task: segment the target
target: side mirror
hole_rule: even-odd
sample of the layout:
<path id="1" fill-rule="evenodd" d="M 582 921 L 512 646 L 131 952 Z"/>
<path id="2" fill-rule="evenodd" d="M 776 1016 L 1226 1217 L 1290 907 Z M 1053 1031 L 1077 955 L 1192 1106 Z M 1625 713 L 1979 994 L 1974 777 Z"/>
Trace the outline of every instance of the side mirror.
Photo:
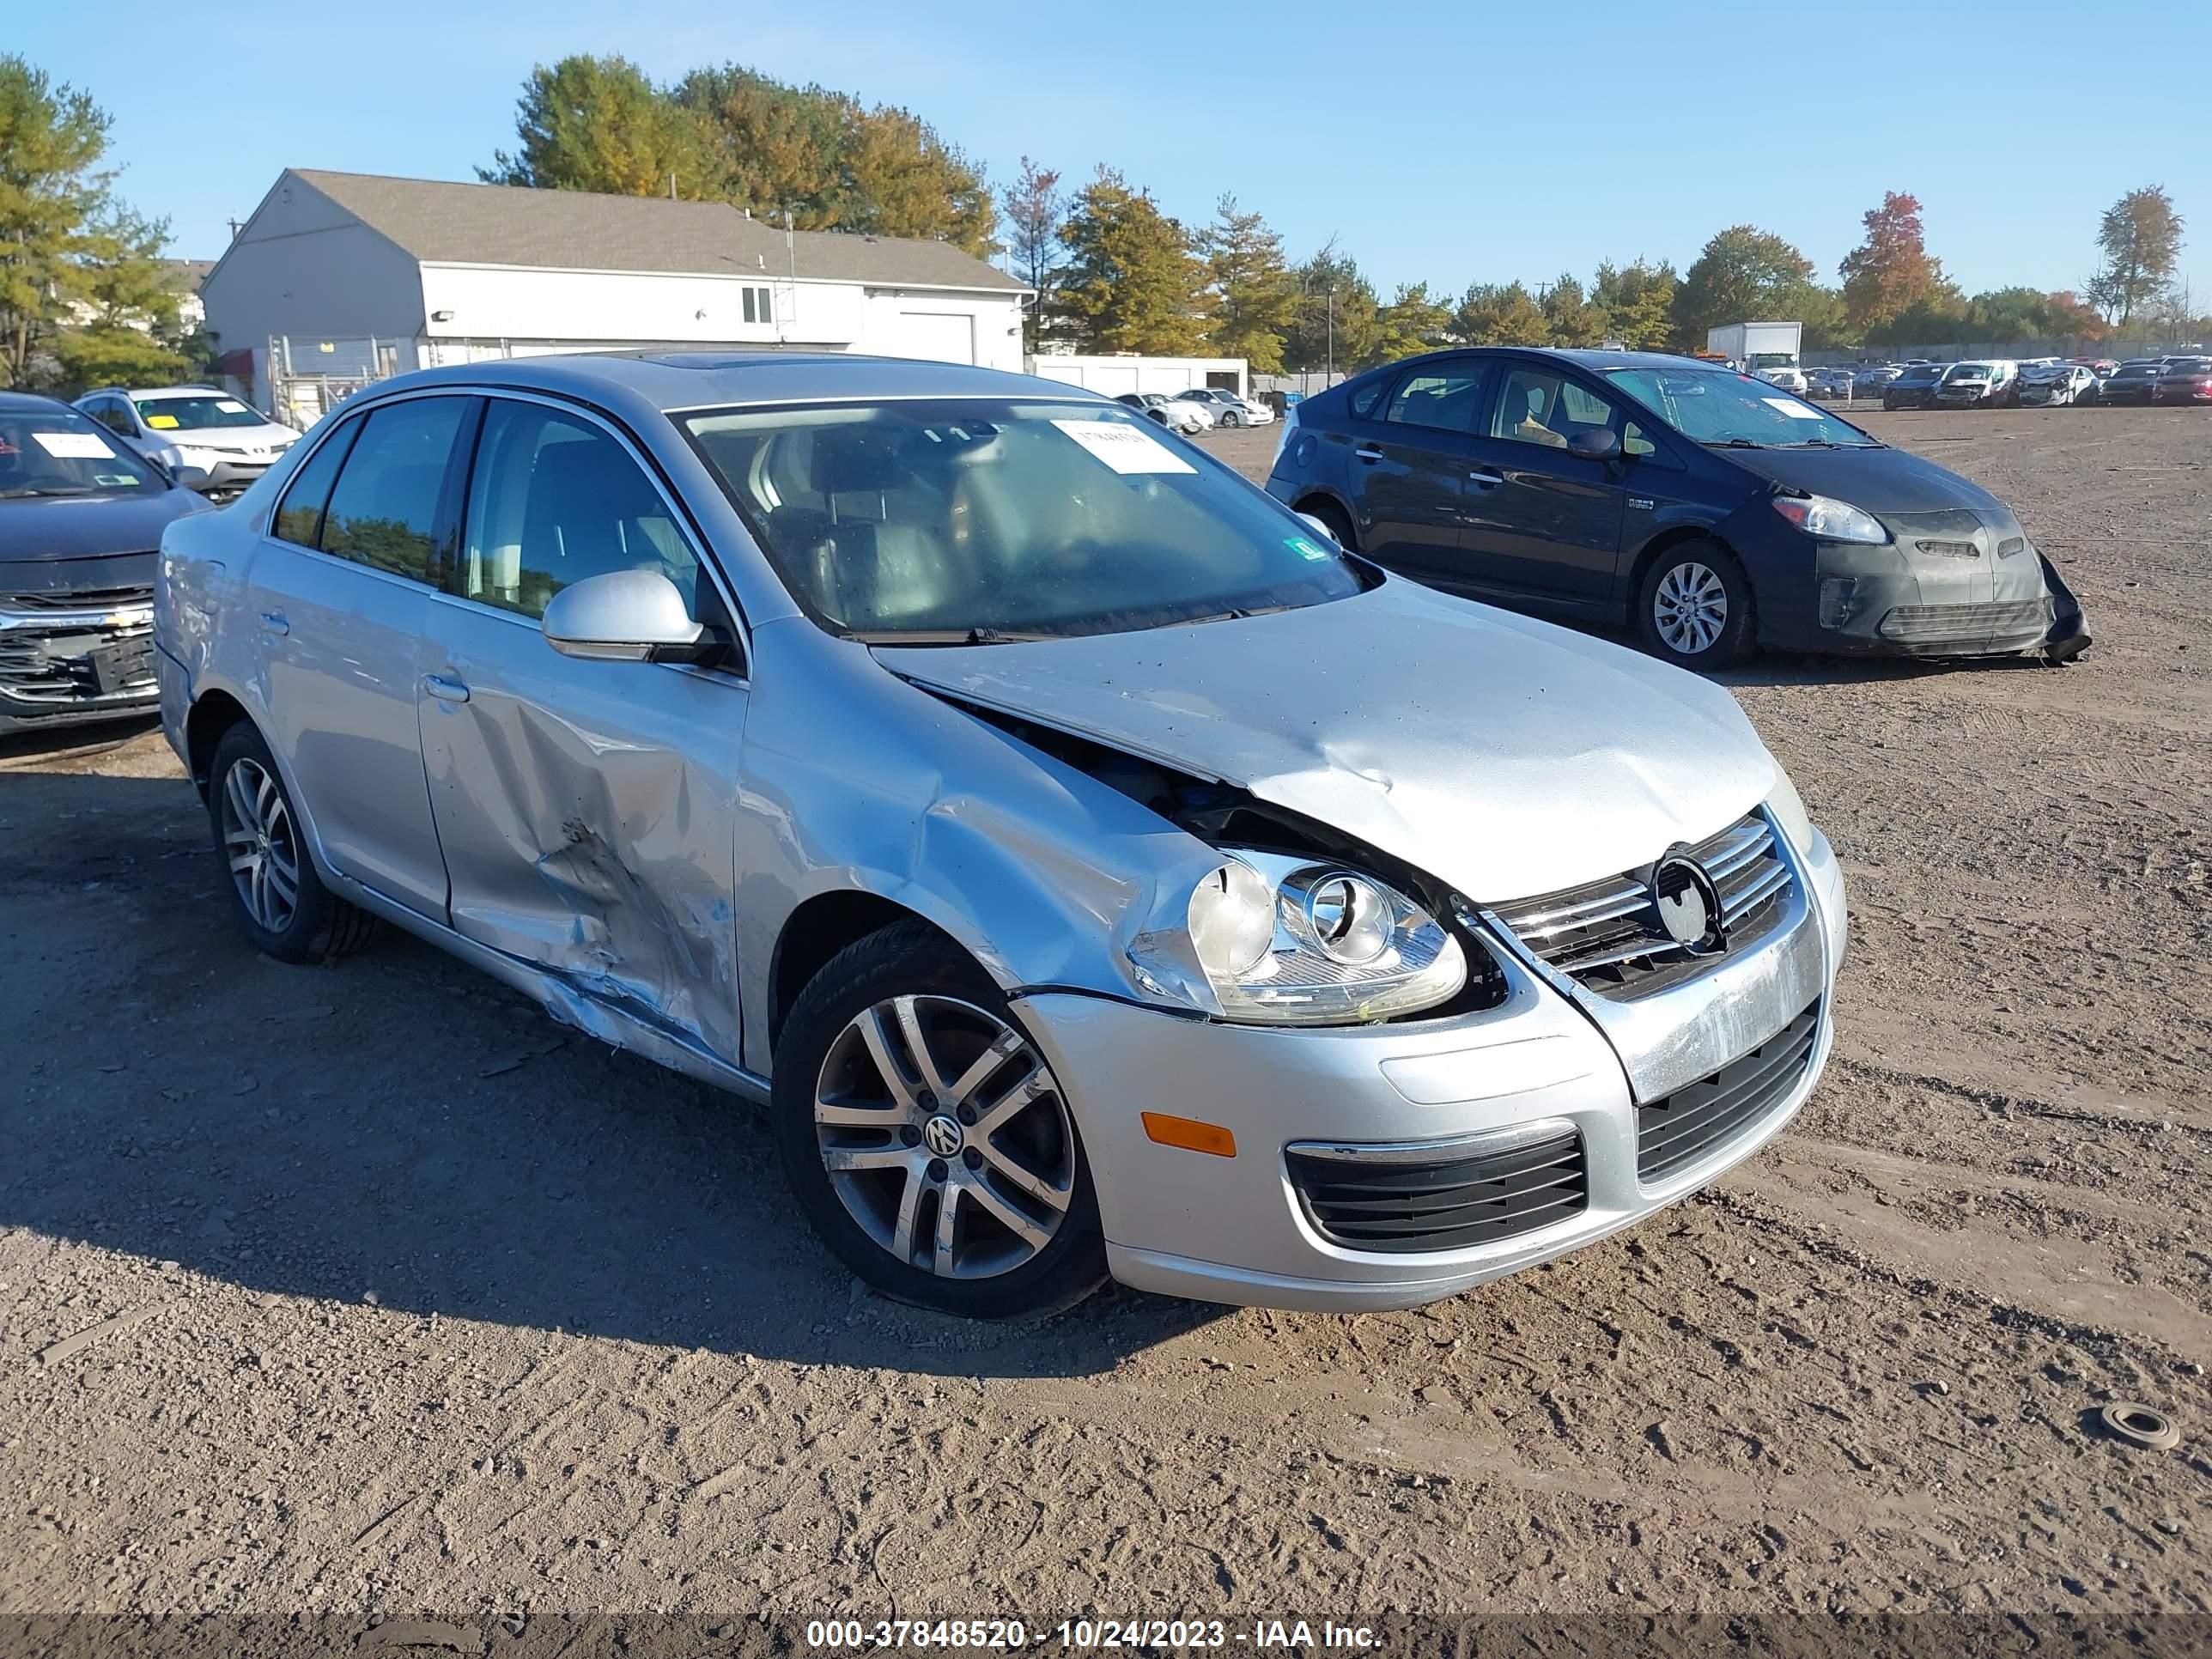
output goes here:
<path id="1" fill-rule="evenodd" d="M 1297 516 L 1331 545 L 1338 545 L 1334 533 L 1328 525 L 1314 514 L 1300 512 Z"/>
<path id="2" fill-rule="evenodd" d="M 1611 461 L 1621 458 L 1622 451 L 1620 434 L 1608 427 L 1577 432 L 1569 441 L 1568 447 L 1571 453 L 1586 459 L 1599 461 Z"/>
<path id="3" fill-rule="evenodd" d="M 653 570 L 616 570 L 586 578 L 562 589 L 546 604 L 540 629 L 554 650 L 580 659 L 617 661 L 692 661 L 706 654 L 715 643 L 709 630 L 690 617 L 681 593 L 665 576 Z"/>

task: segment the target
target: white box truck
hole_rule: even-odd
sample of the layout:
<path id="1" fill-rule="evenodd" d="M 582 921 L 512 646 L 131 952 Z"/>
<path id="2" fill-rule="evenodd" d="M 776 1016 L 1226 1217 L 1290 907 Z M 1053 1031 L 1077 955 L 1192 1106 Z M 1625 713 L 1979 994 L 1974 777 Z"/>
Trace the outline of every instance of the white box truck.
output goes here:
<path id="1" fill-rule="evenodd" d="M 1709 330 L 1707 350 L 1725 357 L 1743 372 L 1803 396 L 1808 387 L 1800 361 L 1802 326 L 1797 322 L 1738 323 Z"/>

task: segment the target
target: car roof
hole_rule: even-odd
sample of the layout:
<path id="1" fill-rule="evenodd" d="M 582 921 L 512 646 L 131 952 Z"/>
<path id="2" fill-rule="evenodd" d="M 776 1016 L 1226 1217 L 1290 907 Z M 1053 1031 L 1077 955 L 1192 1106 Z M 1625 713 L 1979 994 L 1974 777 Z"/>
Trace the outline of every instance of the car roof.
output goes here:
<path id="1" fill-rule="evenodd" d="M 41 394 L 0 390 L 0 411 L 24 413 L 64 410 L 73 415 L 78 414 L 70 405 L 58 399 Z"/>
<path id="2" fill-rule="evenodd" d="M 1101 393 L 1056 380 L 957 364 L 839 353 L 721 351 L 590 353 L 501 359 L 418 371 L 377 383 L 376 394 L 446 386 L 503 386 L 586 398 L 619 394 L 621 401 L 666 411 L 777 404 L 973 397 L 1013 398 L 1102 403 L 1113 400 Z"/>
<path id="3" fill-rule="evenodd" d="M 181 386 L 131 389 L 118 386 L 98 389 L 107 393 L 122 395 L 134 399 L 217 396 L 228 396 L 216 388 L 200 385 Z"/>

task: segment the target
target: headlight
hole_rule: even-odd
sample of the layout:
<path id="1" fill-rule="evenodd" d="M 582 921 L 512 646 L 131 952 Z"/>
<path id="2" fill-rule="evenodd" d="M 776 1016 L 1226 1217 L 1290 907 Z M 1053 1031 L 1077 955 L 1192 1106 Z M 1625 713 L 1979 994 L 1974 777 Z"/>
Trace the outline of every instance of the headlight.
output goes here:
<path id="1" fill-rule="evenodd" d="M 1807 534 L 1826 540 L 1878 544 L 1890 542 L 1889 532 L 1874 516 L 1849 503 L 1820 495 L 1798 496 L 1777 495 L 1769 499 L 1775 511 Z"/>
<path id="2" fill-rule="evenodd" d="M 1794 850 L 1802 854 L 1809 848 L 1814 829 L 1803 803 L 1788 775 L 1777 764 L 1776 782 L 1765 804 Z"/>
<path id="3" fill-rule="evenodd" d="M 1267 1024 L 1330 1024 L 1375 1020 L 1437 1006 L 1455 995 L 1468 980 L 1467 959 L 1459 941 L 1418 904 L 1370 875 L 1328 862 L 1236 849 L 1191 892 L 1183 930 L 1143 934 L 1130 948 L 1139 982 L 1229 1020 Z"/>

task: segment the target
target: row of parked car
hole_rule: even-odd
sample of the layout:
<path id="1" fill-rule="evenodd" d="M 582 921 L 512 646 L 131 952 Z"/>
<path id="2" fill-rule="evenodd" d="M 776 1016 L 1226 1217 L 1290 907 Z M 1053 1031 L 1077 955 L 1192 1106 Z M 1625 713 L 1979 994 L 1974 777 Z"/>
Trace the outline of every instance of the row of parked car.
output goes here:
<path id="1" fill-rule="evenodd" d="M 1986 360 L 1948 363 L 1929 362 L 1818 368 L 1808 372 L 1808 397 L 1838 401 L 1879 397 L 1885 410 L 2007 406 L 2081 406 L 2097 404 L 2197 404 L 2212 402 L 2212 355 L 2176 354 L 2158 358 L 2116 362 L 2106 359 Z"/>
<path id="2" fill-rule="evenodd" d="M 1116 401 L 1138 410 L 1151 420 L 1187 436 L 1218 426 L 1227 428 L 1267 425 L 1276 419 L 1275 411 L 1263 402 L 1239 395 L 1232 390 L 1210 386 L 1190 388 L 1178 393 L 1133 392 L 1121 394 Z"/>

